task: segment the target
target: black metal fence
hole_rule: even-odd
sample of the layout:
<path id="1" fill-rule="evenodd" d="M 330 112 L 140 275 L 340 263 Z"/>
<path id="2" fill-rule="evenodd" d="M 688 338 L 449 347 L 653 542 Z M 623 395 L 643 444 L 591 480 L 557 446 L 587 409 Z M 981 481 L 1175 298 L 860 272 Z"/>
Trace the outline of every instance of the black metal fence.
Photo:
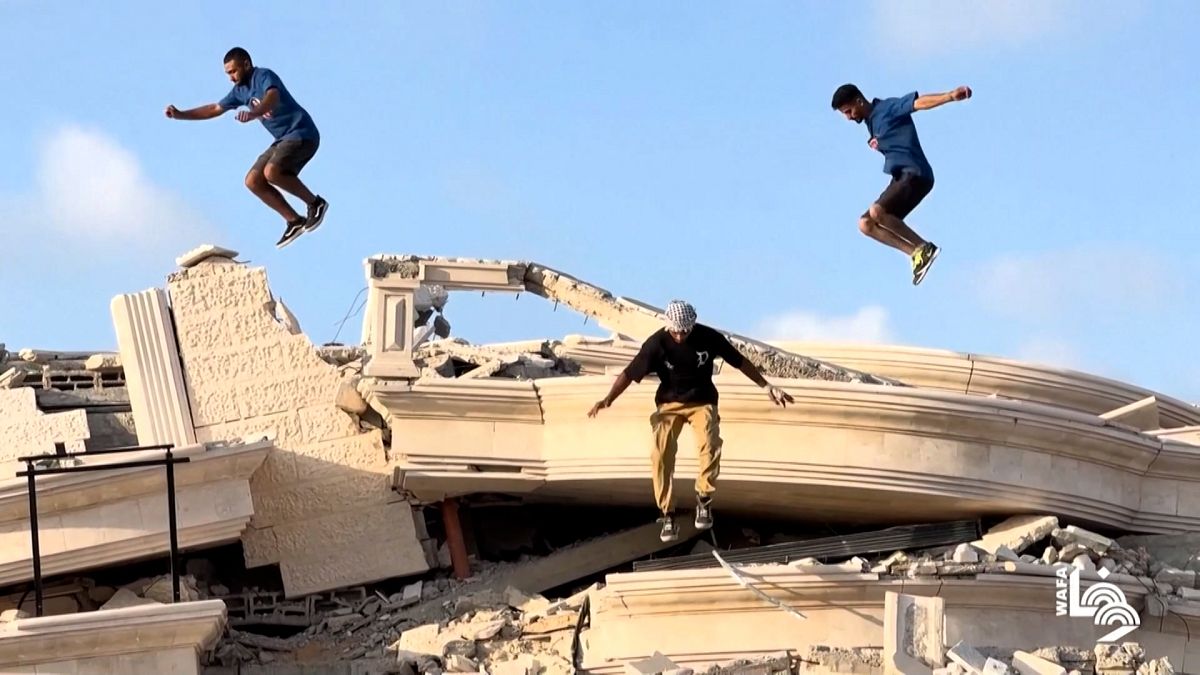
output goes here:
<path id="1" fill-rule="evenodd" d="M 178 570 L 178 540 L 174 465 L 189 462 L 190 458 L 174 457 L 174 444 L 157 445 L 136 446 L 94 450 L 76 453 L 60 453 L 21 457 L 17 460 L 25 463 L 26 469 L 17 473 L 17 477 L 27 477 L 32 556 L 35 591 L 36 616 L 43 616 L 43 583 L 41 567 L 36 482 L 37 476 L 160 466 L 166 466 L 166 479 L 170 556 L 169 564 L 172 581 L 173 602 L 180 602 L 180 580 Z M 70 466 L 38 466 L 39 462 L 73 459 L 82 456 L 138 452 L 161 450 L 166 452 L 163 458 L 89 465 L 85 464 Z"/>

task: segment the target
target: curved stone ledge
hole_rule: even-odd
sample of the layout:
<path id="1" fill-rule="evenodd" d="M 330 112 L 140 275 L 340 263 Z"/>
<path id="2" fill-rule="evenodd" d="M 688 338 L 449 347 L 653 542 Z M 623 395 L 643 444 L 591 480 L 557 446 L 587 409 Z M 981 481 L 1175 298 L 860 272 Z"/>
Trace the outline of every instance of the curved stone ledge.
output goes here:
<path id="1" fill-rule="evenodd" d="M 1090 646 L 1113 627 L 1096 627 L 1090 619 L 1056 616 L 1055 602 L 1056 578 L 1051 567 L 1034 574 L 997 572 L 968 577 L 899 577 L 850 573 L 815 572 L 785 565 L 758 565 L 737 568 L 756 589 L 807 616 L 802 620 L 762 601 L 721 568 L 616 574 L 607 575 L 605 588 L 593 594 L 591 627 L 583 632 L 584 670 L 590 673 L 618 673 L 628 661 L 649 657 L 657 649 L 681 666 L 695 668 L 769 652 L 792 650 L 804 653 L 812 645 L 847 648 L 883 646 L 885 594 L 889 591 L 921 596 L 941 596 L 945 601 L 946 645 L 962 640 L 973 646 L 1028 649 L 1056 645 Z M 1200 643 L 1187 639 L 1200 629 L 1200 617 L 1188 610 L 1197 604 L 1174 605 L 1167 617 L 1152 616 L 1146 605 L 1150 580 L 1114 574 L 1113 578 L 1141 619 L 1140 627 L 1125 639 L 1139 642 L 1151 658 L 1167 656 L 1180 672 L 1200 660 Z M 1088 573 L 1081 580 L 1084 588 L 1100 578 Z"/>
<path id="2" fill-rule="evenodd" d="M 37 479 L 39 532 L 43 575 L 61 574 L 165 554 L 169 547 L 165 469 L 159 466 L 96 472 L 48 475 Z M 190 457 L 190 462 L 176 466 L 176 502 L 179 545 L 185 547 L 213 546 L 238 540 L 254 512 L 248 480 L 264 460 L 272 445 L 264 442 L 222 447 L 198 445 L 178 449 L 175 455 Z M 26 478 L 0 481 L 0 584 L 12 584 L 33 579 Z M 81 458 L 85 463 L 97 465 L 162 457 L 161 450 L 117 455 L 102 455 Z"/>
<path id="3" fill-rule="evenodd" d="M 952 512 L 966 516 L 1045 511 L 1095 526 L 1151 532 L 1170 532 L 1200 528 L 1200 446 L 1138 432 L 1091 415 L 1042 404 L 932 390 L 798 380 L 776 381 L 797 399 L 787 410 L 772 406 L 761 389 L 749 383 L 722 382 L 720 406 L 724 444 L 718 498 L 723 509 L 750 514 L 797 508 L 815 517 L 862 522 L 891 522 Z M 544 424 L 512 423 L 509 417 L 481 418 L 472 396 L 457 395 L 453 379 L 431 387 L 417 383 L 400 398 L 385 401 L 394 433 L 393 448 L 402 455 L 403 486 L 421 500 L 474 492 L 512 492 L 533 498 L 602 503 L 649 504 L 650 413 L 653 409 L 653 382 L 635 386 L 597 419 L 586 418 L 587 409 L 607 392 L 611 378 L 594 376 L 536 380 Z M 676 494 L 685 508 L 697 468 L 692 433 L 684 428 L 677 466 Z M 490 407 L 506 395 L 528 406 L 528 383 L 489 382 Z M 425 411 L 438 409 L 438 419 L 430 419 Z"/>
<path id="4" fill-rule="evenodd" d="M 770 344 L 810 355 L 814 358 L 903 380 L 910 385 L 941 389 L 979 395 L 993 395 L 1039 402 L 1100 414 L 1152 396 L 1156 399 L 1162 426 L 1168 428 L 1200 424 L 1200 408 L 1178 399 L 1132 384 L 1083 372 L 998 357 L 944 350 L 891 345 L 852 345 L 823 342 L 777 341 Z"/>
<path id="5" fill-rule="evenodd" d="M 4 671 L 14 673 L 57 672 L 155 672 L 198 673 L 197 654 L 212 646 L 223 632 L 226 619 L 226 607 L 220 599 L 173 604 L 148 604 L 125 608 L 16 620 L 6 625 L 0 632 L 0 666 L 19 668 Z M 147 666 L 166 664 L 173 666 L 171 670 L 146 670 Z M 154 661 L 155 652 L 166 653 L 166 661 Z M 120 666 L 137 668 L 133 670 L 121 670 Z M 190 654 L 190 671 L 185 657 Z"/>

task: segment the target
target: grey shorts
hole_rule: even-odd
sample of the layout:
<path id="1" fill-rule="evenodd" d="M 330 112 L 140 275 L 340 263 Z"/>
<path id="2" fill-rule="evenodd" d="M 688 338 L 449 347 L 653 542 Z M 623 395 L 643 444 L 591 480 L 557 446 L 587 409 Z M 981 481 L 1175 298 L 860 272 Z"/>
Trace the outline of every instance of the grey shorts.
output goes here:
<path id="1" fill-rule="evenodd" d="M 289 139 L 274 142 L 261 154 L 253 165 L 252 170 L 262 171 L 268 163 L 274 164 L 287 174 L 298 175 L 315 154 L 319 146 L 319 141 L 311 140 L 293 140 Z"/>

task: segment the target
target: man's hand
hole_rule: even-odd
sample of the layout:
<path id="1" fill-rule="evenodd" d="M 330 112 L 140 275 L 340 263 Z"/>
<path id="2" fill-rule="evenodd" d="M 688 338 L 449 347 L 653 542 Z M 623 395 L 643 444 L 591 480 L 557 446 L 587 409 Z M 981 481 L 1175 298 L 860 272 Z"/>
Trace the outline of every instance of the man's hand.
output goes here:
<path id="1" fill-rule="evenodd" d="M 172 119 L 176 119 L 178 115 L 179 111 L 174 105 L 168 105 L 165 110 L 166 117 Z"/>
<path id="2" fill-rule="evenodd" d="M 261 117 L 261 114 L 250 110 L 242 110 L 237 113 L 236 118 L 239 122 L 245 123 Z"/>
<path id="3" fill-rule="evenodd" d="M 588 414 L 588 418 L 594 417 L 598 414 L 600 410 L 611 406 L 606 401 L 602 399 L 594 404 Z"/>
<path id="4" fill-rule="evenodd" d="M 794 403 L 793 397 L 778 387 L 773 385 L 768 387 L 768 393 L 772 401 L 776 404 L 786 408 L 786 403 Z"/>
<path id="5" fill-rule="evenodd" d="M 869 147 L 873 150 L 878 150 L 878 141 L 876 137 L 871 137 L 868 142 Z"/>
<path id="6" fill-rule="evenodd" d="M 960 101 L 971 97 L 972 93 L 971 89 L 966 86 L 959 86 L 951 92 L 951 96 L 954 101 Z"/>

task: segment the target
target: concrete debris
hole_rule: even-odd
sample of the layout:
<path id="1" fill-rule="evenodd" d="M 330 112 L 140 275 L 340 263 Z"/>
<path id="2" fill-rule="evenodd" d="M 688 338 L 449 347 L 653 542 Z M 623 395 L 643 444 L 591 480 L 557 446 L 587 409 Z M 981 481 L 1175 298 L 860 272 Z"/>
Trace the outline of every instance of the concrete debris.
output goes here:
<path id="1" fill-rule="evenodd" d="M 963 542 L 956 547 L 952 555 L 952 561 L 962 563 L 974 563 L 979 561 L 979 557 L 978 550 L 971 545 Z"/>
<path id="2" fill-rule="evenodd" d="M 204 244 L 187 252 L 176 258 L 176 264 L 183 269 L 193 267 L 203 262 L 218 263 L 226 263 L 234 261 L 239 252 L 222 247 L 209 244 Z"/>
<path id="3" fill-rule="evenodd" d="M 1111 539 L 1072 525 L 1065 528 L 1055 528 L 1051 533 L 1055 541 L 1062 545 L 1074 543 L 1081 545 L 1089 550 L 1101 555 L 1106 553 L 1116 543 Z"/>
<path id="4" fill-rule="evenodd" d="M 84 369 L 91 371 L 112 371 L 123 369 L 120 353 L 101 353 L 89 356 L 84 362 Z"/>
<path id="5" fill-rule="evenodd" d="M 14 388 L 20 386 L 24 381 L 26 377 L 26 371 L 20 367 L 13 366 L 0 374 L 0 388 Z"/>
<path id="6" fill-rule="evenodd" d="M 70 352 L 46 350 L 40 350 L 27 348 L 20 350 L 18 354 L 20 359 L 28 363 L 33 363 L 44 364 L 57 361 L 84 361 L 94 354 L 91 352 Z"/>
<path id="7" fill-rule="evenodd" d="M 463 379 L 473 379 L 493 377 L 512 379 L 534 379 L 561 376 L 579 375 L 580 365 L 571 360 L 560 356 L 555 352 L 556 342 L 547 341 L 475 346 L 464 340 L 451 338 L 427 342 L 419 346 L 414 352 L 414 360 L 422 371 L 422 378 L 450 378 L 457 376 Z"/>
<path id="8" fill-rule="evenodd" d="M 1058 518 L 1051 516 L 1023 515 L 1010 518 L 989 529 L 982 539 L 972 543 L 975 547 L 994 555 L 1001 546 L 1006 547 L 1016 554 L 1020 554 L 1032 544 L 1050 535 L 1058 529 Z"/>
<path id="9" fill-rule="evenodd" d="M 1067 671 L 1062 665 L 1039 657 L 1028 652 L 1018 650 L 1014 653 L 1012 661 L 1013 668 L 1021 675 L 1066 675 Z"/>

